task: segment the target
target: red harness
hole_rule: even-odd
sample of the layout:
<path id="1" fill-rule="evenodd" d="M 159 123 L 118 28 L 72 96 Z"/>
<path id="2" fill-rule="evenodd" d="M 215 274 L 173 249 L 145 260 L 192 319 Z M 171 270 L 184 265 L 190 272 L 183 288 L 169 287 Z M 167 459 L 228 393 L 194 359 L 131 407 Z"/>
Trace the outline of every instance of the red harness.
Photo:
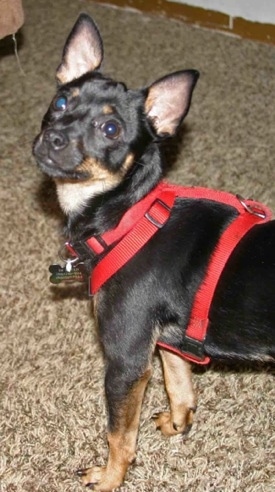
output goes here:
<path id="1" fill-rule="evenodd" d="M 105 283 L 135 255 L 168 220 L 176 198 L 200 199 L 209 200 L 229 205 L 237 210 L 238 215 L 227 227 L 220 238 L 209 262 L 207 272 L 194 298 L 189 324 L 185 333 L 185 344 L 187 348 L 183 353 L 177 349 L 159 342 L 159 346 L 172 351 L 197 364 L 207 364 L 211 359 L 203 353 L 203 346 L 209 321 L 208 317 L 211 304 L 219 278 L 230 255 L 243 236 L 256 224 L 266 222 L 271 219 L 271 211 L 260 203 L 250 200 L 246 200 L 228 193 L 200 187 L 185 187 L 173 185 L 162 181 L 158 186 L 126 212 L 116 228 L 106 232 L 100 236 L 92 236 L 81 244 L 97 255 L 104 253 L 105 249 L 115 243 L 114 247 L 99 261 L 93 270 L 90 279 L 90 292 L 93 296 L 101 287 Z M 67 243 L 68 250 L 78 256 L 77 247 Z"/>

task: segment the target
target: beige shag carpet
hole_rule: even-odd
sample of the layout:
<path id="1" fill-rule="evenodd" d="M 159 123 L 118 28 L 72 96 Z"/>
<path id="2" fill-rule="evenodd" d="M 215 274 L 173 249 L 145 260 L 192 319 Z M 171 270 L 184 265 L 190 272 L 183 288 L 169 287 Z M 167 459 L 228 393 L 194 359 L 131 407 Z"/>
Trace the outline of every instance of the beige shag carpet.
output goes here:
<path id="1" fill-rule="evenodd" d="M 0 492 L 77 492 L 83 490 L 73 472 L 79 467 L 93 463 L 104 464 L 107 455 L 103 385 L 103 362 L 94 327 L 89 301 L 82 285 L 71 287 L 51 287 L 48 281 L 48 265 L 56 259 L 61 241 L 61 218 L 53 188 L 37 169 L 31 154 L 32 141 L 39 129 L 41 119 L 55 90 L 54 76 L 65 38 L 80 11 L 90 12 L 100 26 L 105 43 L 105 71 L 135 87 L 147 84 L 170 71 L 194 67 L 201 72 L 176 162 L 168 177 L 175 182 L 216 187 L 264 201 L 275 210 L 274 175 L 275 147 L 275 47 L 262 45 L 191 27 L 181 23 L 158 17 L 151 17 L 82 0 L 24 0 L 26 21 L 19 43 L 19 55 L 24 75 L 20 70 L 12 45 L 7 39 L 0 43 L 1 100 L 0 133 L 1 292 L 0 427 Z M 270 368 L 236 368 L 213 366 L 205 371 L 195 370 L 194 378 L 199 397 L 199 404 L 194 426 L 187 440 L 180 438 L 168 440 L 156 432 L 150 418 L 154 412 L 167 407 L 159 360 L 156 356 L 154 375 L 147 391 L 143 408 L 136 465 L 128 472 L 122 492 L 273 492 L 275 488 L 275 402 L 274 370 Z"/>

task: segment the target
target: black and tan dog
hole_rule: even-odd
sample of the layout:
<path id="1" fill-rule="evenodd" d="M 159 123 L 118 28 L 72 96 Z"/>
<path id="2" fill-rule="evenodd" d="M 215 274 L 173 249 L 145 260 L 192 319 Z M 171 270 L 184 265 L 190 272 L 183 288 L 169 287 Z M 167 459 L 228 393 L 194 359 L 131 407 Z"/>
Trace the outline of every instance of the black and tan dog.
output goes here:
<path id="1" fill-rule="evenodd" d="M 161 183 L 164 165 L 159 144 L 163 139 L 174 135 L 187 113 L 198 74 L 195 70 L 180 71 L 159 79 L 149 87 L 141 90 L 129 90 L 125 85 L 104 76 L 98 71 L 103 57 L 102 42 L 97 28 L 89 16 L 81 14 L 65 44 L 62 61 L 57 71 L 58 91 L 44 118 L 41 132 L 34 142 L 34 155 L 41 169 L 55 180 L 60 205 L 67 216 L 66 238 L 70 244 L 69 248 L 92 277 L 111 252 L 117 257 L 129 242 L 129 233 L 132 241 L 141 242 L 130 258 L 110 260 L 99 282 L 95 276 L 91 283 L 95 314 L 106 361 L 105 389 L 108 408 L 108 433 L 109 455 L 107 467 L 94 467 L 78 471 L 85 485 L 95 490 L 110 491 L 122 483 L 129 464 L 134 460 L 141 405 L 145 389 L 151 374 L 151 362 L 157 343 L 163 364 L 165 380 L 171 410 L 155 416 L 156 426 L 167 436 L 187 432 L 191 425 L 196 405 L 189 360 L 180 356 L 181 351 L 199 362 L 207 362 L 209 358 L 227 360 L 275 360 L 275 223 L 267 220 L 268 211 L 237 198 L 221 194 L 222 200 L 201 194 L 195 199 L 189 196 L 178 196 L 177 189 Z M 203 282 L 217 244 L 243 210 L 244 217 L 255 218 L 255 225 L 240 240 L 228 260 L 216 287 L 208 315 L 207 333 L 198 340 L 185 336 L 197 291 Z M 144 238 L 142 230 L 145 220 L 154 231 Z M 114 272 L 112 261 L 119 262 Z M 133 209 L 138 216 L 131 217 Z"/>

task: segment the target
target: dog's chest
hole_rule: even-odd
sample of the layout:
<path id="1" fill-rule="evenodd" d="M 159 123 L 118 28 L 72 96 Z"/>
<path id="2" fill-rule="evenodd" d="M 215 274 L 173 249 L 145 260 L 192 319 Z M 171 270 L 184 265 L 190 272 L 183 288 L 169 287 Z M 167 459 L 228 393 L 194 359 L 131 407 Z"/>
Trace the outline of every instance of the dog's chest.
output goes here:
<path id="1" fill-rule="evenodd" d="M 96 181 L 88 185 L 89 184 L 78 183 L 80 184 L 72 183 L 61 183 L 60 181 L 56 180 L 57 193 L 59 202 L 61 207 L 65 214 L 77 213 L 81 213 L 85 206 L 88 201 L 94 196 L 104 191 L 104 181 Z"/>

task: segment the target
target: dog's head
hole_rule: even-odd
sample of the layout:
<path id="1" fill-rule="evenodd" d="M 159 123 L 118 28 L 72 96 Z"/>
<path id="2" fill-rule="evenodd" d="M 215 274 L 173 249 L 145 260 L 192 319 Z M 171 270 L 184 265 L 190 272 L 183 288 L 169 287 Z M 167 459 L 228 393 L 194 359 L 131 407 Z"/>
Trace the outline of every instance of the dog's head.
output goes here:
<path id="1" fill-rule="evenodd" d="M 157 140 L 174 135 L 189 109 L 193 89 L 198 77 L 198 72 L 191 70 L 180 71 L 159 79 L 149 87 L 141 90 L 128 90 L 125 84 L 113 80 L 102 75 L 99 70 L 103 57 L 103 45 L 98 29 L 90 17 L 81 13 L 65 44 L 61 63 L 57 70 L 58 90 L 43 120 L 41 132 L 34 142 L 33 152 L 38 164 L 43 171 L 55 179 L 57 183 L 82 184 L 82 189 L 86 189 L 89 196 L 114 187 L 121 182 L 139 161 L 149 144 Z"/>

